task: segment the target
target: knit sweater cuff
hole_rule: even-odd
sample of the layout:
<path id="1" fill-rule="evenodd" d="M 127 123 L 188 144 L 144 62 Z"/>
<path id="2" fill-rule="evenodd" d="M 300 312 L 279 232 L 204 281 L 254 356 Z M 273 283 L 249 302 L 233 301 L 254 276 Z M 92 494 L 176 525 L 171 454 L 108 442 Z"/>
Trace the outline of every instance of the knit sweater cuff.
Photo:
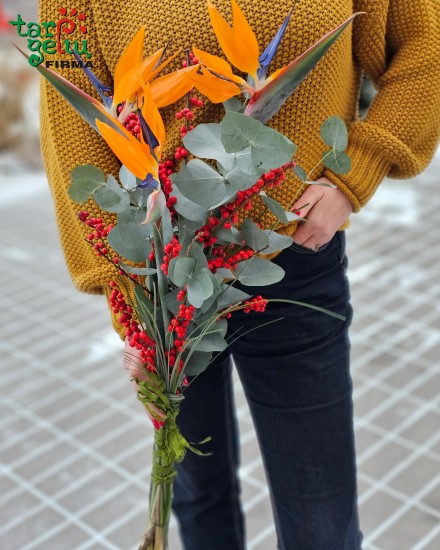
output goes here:
<path id="1" fill-rule="evenodd" d="M 325 169 L 323 175 L 333 182 L 346 195 L 353 205 L 354 212 L 359 211 L 362 206 L 366 204 L 389 171 L 391 165 L 389 151 L 390 134 L 379 128 L 367 123 L 358 121 L 352 125 L 349 132 L 349 144 L 346 152 L 352 161 L 352 170 L 347 174 L 341 175 L 333 173 L 330 169 Z"/>

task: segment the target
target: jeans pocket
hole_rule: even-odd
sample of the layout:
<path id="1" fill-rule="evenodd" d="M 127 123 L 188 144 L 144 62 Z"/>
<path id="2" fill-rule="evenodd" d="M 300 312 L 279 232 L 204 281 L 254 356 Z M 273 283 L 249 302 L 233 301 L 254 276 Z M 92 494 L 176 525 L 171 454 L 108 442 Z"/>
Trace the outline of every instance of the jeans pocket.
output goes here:
<path id="1" fill-rule="evenodd" d="M 295 252 L 297 252 L 301 254 L 307 254 L 316 255 L 323 251 L 330 245 L 332 241 L 330 241 L 321 246 L 318 250 L 314 250 L 302 245 L 295 242 L 294 242 L 290 245 L 289 249 Z"/>

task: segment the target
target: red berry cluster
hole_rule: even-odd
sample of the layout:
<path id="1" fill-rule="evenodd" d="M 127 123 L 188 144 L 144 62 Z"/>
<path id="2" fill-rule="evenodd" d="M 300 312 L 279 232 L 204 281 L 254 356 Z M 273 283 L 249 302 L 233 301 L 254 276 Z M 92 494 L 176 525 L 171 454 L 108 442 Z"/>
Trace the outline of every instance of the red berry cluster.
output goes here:
<path id="1" fill-rule="evenodd" d="M 178 256 L 182 248 L 178 241 L 178 238 L 175 234 L 172 239 L 164 248 L 165 256 L 164 254 L 163 262 L 161 266 L 161 270 L 162 270 L 164 274 L 168 275 L 169 264 L 172 259 Z"/>
<path id="2" fill-rule="evenodd" d="M 133 317 L 133 309 L 127 304 L 123 293 L 118 289 L 115 281 L 110 281 L 109 285 L 112 289 L 109 298 L 109 302 L 113 312 L 116 315 L 120 314 L 118 318 L 118 322 L 125 327 L 125 334 L 128 340 L 130 347 L 135 348 L 140 352 L 140 358 L 150 372 L 156 372 L 155 364 L 156 350 L 155 342 L 149 337 L 145 331 L 140 328 L 138 323 Z"/>
<path id="3" fill-rule="evenodd" d="M 188 120 L 193 120 L 194 116 L 194 112 L 187 107 L 186 107 L 180 111 L 179 110 L 176 114 L 176 119 L 181 121 L 184 117 Z M 201 106 L 203 106 L 203 101 L 202 104 Z M 198 103 L 194 104 L 197 105 L 197 104 Z"/>
<path id="4" fill-rule="evenodd" d="M 273 170 L 265 174 L 251 187 L 245 191 L 239 191 L 236 198 L 232 201 L 220 208 L 220 219 L 213 216 L 209 217 L 209 223 L 205 225 L 196 232 L 200 234 L 197 240 L 204 243 L 204 247 L 212 246 L 216 241 L 215 237 L 210 236 L 216 227 L 221 224 L 228 230 L 232 225 L 238 222 L 238 216 L 237 211 L 242 207 L 247 210 L 252 209 L 251 199 L 260 192 L 263 188 L 268 189 L 279 186 L 286 178 L 285 171 L 295 165 L 295 162 L 290 162 L 281 167 Z"/>
<path id="5" fill-rule="evenodd" d="M 126 129 L 135 137 L 140 140 L 141 131 L 141 127 L 138 115 L 133 112 L 128 115 L 123 124 Z M 121 104 L 118 108 L 118 115 L 122 110 L 123 108 Z"/>
<path id="6" fill-rule="evenodd" d="M 176 214 L 174 208 L 173 208 L 177 201 L 177 197 L 172 197 L 170 196 L 172 192 L 173 188 L 170 176 L 174 173 L 175 169 L 175 162 L 171 160 L 167 160 L 159 163 L 159 168 L 158 173 L 162 188 L 167 200 L 166 204 L 170 212 L 173 219 L 174 219 Z"/>
<path id="7" fill-rule="evenodd" d="M 94 231 L 90 233 L 86 237 L 89 242 L 97 241 L 93 244 L 93 248 L 98 256 L 107 255 L 109 251 L 105 243 L 102 239 L 105 239 L 113 228 L 113 225 L 104 226 L 102 218 L 91 218 L 89 212 L 85 211 L 78 211 L 78 219 Z"/>
<path id="8" fill-rule="evenodd" d="M 220 268 L 231 269 L 233 270 L 237 268 L 237 264 L 242 261 L 249 259 L 255 254 L 255 251 L 249 248 L 246 250 L 241 250 L 234 254 L 228 258 L 226 252 L 223 247 L 218 247 L 213 250 L 213 254 L 218 257 L 214 259 L 208 260 L 208 266 L 210 270 L 214 273 Z"/>
<path id="9" fill-rule="evenodd" d="M 145 365 L 148 371 L 155 372 L 156 370 L 155 362 L 156 358 L 156 345 L 154 341 L 148 335 L 144 330 L 141 330 L 137 325 L 137 329 L 133 331 L 133 334 L 128 338 L 128 342 L 130 346 L 136 349 L 140 352 L 140 359 Z"/>
<path id="10" fill-rule="evenodd" d="M 174 156 L 177 161 L 180 161 L 188 156 L 189 153 L 188 152 L 184 147 L 177 147 Z"/>
<path id="11" fill-rule="evenodd" d="M 109 286 L 113 289 L 109 297 L 109 302 L 111 306 L 112 310 L 115 315 L 120 314 L 118 318 L 118 322 L 122 325 L 128 330 L 131 330 L 131 324 L 133 316 L 133 309 L 126 303 L 125 299 L 124 294 L 117 289 L 116 281 L 110 281 Z"/>
<path id="12" fill-rule="evenodd" d="M 184 302 L 186 298 L 186 289 L 187 288 L 179 290 L 179 291 L 176 298 L 177 298 L 177 301 L 182 302 Z"/>
<path id="13" fill-rule="evenodd" d="M 183 340 L 186 334 L 187 329 L 194 316 L 195 311 L 195 307 L 192 305 L 180 304 L 179 311 L 175 317 L 171 321 L 168 327 L 168 332 L 175 332 L 180 340 Z"/>
<path id="14" fill-rule="evenodd" d="M 190 63 L 189 64 L 191 65 L 195 65 L 199 63 L 199 61 L 191 51 L 189 54 Z M 185 68 L 188 67 L 188 61 L 187 60 L 183 60 L 182 62 L 182 66 Z"/>
<path id="15" fill-rule="evenodd" d="M 217 238 L 211 235 L 215 228 L 221 223 L 219 219 L 214 216 L 210 216 L 207 224 L 206 224 L 196 231 L 197 239 L 195 239 L 199 242 L 203 242 L 204 247 L 208 247 L 213 245 L 217 242 Z"/>
<path id="16" fill-rule="evenodd" d="M 252 311 L 260 312 L 264 312 L 266 308 L 268 301 L 268 300 L 263 298 L 261 295 L 257 295 L 249 300 L 246 300 L 243 304 L 249 306 L 243 309 L 244 313 L 248 313 Z"/>
<path id="17" fill-rule="evenodd" d="M 185 137 L 188 132 L 194 129 L 194 125 L 189 125 L 188 128 L 186 126 L 182 126 L 180 130 L 180 134 L 181 138 Z"/>

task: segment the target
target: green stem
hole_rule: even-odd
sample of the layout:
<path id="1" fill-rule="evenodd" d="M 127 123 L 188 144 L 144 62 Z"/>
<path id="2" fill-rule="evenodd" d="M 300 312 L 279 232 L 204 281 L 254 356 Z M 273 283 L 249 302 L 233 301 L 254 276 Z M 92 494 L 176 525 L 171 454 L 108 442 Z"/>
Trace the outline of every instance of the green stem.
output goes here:
<path id="1" fill-rule="evenodd" d="M 165 346 L 169 347 L 171 335 L 167 330 L 171 320 L 171 315 L 162 298 L 168 293 L 168 285 L 167 278 L 160 268 L 163 262 L 163 238 L 160 220 L 154 223 L 154 236 L 155 248 L 157 271 L 158 291 L 161 308 L 162 309 Z"/>

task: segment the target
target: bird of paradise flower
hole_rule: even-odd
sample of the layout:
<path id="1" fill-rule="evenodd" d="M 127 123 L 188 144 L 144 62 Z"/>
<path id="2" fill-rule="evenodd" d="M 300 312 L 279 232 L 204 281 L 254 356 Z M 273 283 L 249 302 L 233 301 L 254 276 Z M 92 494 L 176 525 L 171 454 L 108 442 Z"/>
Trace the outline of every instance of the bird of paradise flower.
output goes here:
<path id="1" fill-rule="evenodd" d="M 185 68 L 157 78 L 158 74 L 174 59 L 179 51 L 164 61 L 164 55 L 166 48 L 162 48 L 143 60 L 144 28 L 140 28 L 119 59 L 115 69 L 113 89 L 103 84 L 89 68 L 83 67 L 85 73 L 98 94 L 102 102 L 100 102 L 55 72 L 41 65 L 36 68 L 69 103 L 105 140 L 119 160 L 138 178 L 140 187 L 152 189 L 147 205 L 147 217 L 144 223 L 149 223 L 161 215 L 166 205 L 165 196 L 160 187 L 158 175 L 158 166 L 166 136 L 163 121 L 158 109 L 171 104 L 183 97 L 193 86 L 191 82 L 184 78 L 185 73 L 196 71 L 197 67 Z M 127 118 L 133 112 L 138 117 L 140 128 L 139 139 L 130 133 L 124 125 Z M 81 62 L 81 58 L 77 55 L 77 61 Z"/>
<path id="2" fill-rule="evenodd" d="M 229 62 L 240 71 L 249 74 L 246 80 L 234 74 L 230 65 L 225 60 L 196 48 L 192 50 L 201 63 L 201 71 L 187 73 L 185 77 L 191 81 L 197 89 L 215 103 L 223 102 L 243 92 L 247 99 L 244 114 L 265 123 L 274 116 L 318 62 L 326 53 L 347 27 L 360 12 L 354 14 L 340 25 L 325 35 L 297 58 L 286 66 L 277 70 L 267 77 L 268 68 L 276 54 L 293 13 L 293 7 L 276 34 L 261 55 L 258 42 L 255 34 L 236 1 L 232 0 L 233 26 L 229 25 L 216 9 L 210 0 L 208 0 L 208 9 L 212 25 L 220 46 Z"/>

